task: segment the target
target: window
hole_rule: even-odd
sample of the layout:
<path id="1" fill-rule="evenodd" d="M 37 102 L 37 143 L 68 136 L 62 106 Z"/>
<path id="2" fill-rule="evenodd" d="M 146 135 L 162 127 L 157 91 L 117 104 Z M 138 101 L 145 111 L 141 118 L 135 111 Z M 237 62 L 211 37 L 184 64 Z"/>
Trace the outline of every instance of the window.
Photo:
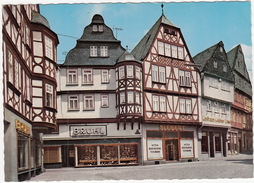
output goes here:
<path id="1" fill-rule="evenodd" d="M 190 72 L 188 71 L 179 70 L 179 85 L 182 86 L 190 87 L 191 85 L 191 83 Z"/>
<path id="2" fill-rule="evenodd" d="M 97 25 L 93 25 L 93 32 L 97 32 L 98 30 L 98 26 Z"/>
<path id="3" fill-rule="evenodd" d="M 207 111 L 212 111 L 211 102 L 210 100 L 207 100 Z"/>
<path id="4" fill-rule="evenodd" d="M 173 58 L 177 58 L 177 46 L 173 45 L 172 46 L 172 56 Z"/>
<path id="5" fill-rule="evenodd" d="M 227 105 L 223 104 L 221 106 L 221 112 L 225 114 L 226 112 L 226 106 Z"/>
<path id="6" fill-rule="evenodd" d="M 179 59 L 183 59 L 184 57 L 183 51 L 183 47 L 178 47 L 178 57 Z"/>
<path id="7" fill-rule="evenodd" d="M 122 92 L 120 94 L 120 104 L 125 104 L 125 94 L 126 93 Z"/>
<path id="8" fill-rule="evenodd" d="M 79 108 L 78 104 L 79 106 L 78 96 L 74 95 L 76 96 L 69 96 L 69 102 L 68 109 L 71 110 L 78 110 Z"/>
<path id="9" fill-rule="evenodd" d="M 218 80 L 215 78 L 209 78 L 209 86 L 214 88 L 218 88 Z"/>
<path id="10" fill-rule="evenodd" d="M 109 96 L 107 95 L 101 95 L 101 107 L 105 107 L 103 108 L 109 107 Z"/>
<path id="11" fill-rule="evenodd" d="M 136 97 L 135 102 L 138 104 L 140 104 L 140 93 L 138 92 L 134 93 L 136 94 Z"/>
<path id="12" fill-rule="evenodd" d="M 171 45 L 166 43 L 165 44 L 165 56 L 169 56 L 170 58 L 171 54 Z"/>
<path id="13" fill-rule="evenodd" d="M 159 67 L 159 82 L 164 83 L 165 83 L 165 67 Z"/>
<path id="14" fill-rule="evenodd" d="M 90 57 L 97 57 L 97 46 L 90 46 Z"/>
<path id="15" fill-rule="evenodd" d="M 220 133 L 214 133 L 215 141 L 215 150 L 216 152 L 220 152 L 221 150 L 221 140 Z"/>
<path id="16" fill-rule="evenodd" d="M 28 137 L 25 136 L 18 133 L 18 169 L 20 170 L 28 168 L 28 157 L 29 159 L 28 154 L 29 154 L 28 151 L 29 148 Z"/>
<path id="17" fill-rule="evenodd" d="M 187 114 L 191 114 L 192 112 L 192 110 L 191 99 L 180 99 L 180 113 Z"/>
<path id="18" fill-rule="evenodd" d="M 84 110 L 94 110 L 95 109 L 94 104 L 94 95 L 84 95 Z"/>
<path id="19" fill-rule="evenodd" d="M 125 77 L 124 66 L 120 66 L 119 69 L 119 79 L 124 79 Z"/>
<path id="20" fill-rule="evenodd" d="M 159 111 L 159 96 L 153 95 L 153 110 L 155 111 Z"/>
<path id="21" fill-rule="evenodd" d="M 227 67 L 224 63 L 223 68 L 223 72 L 227 72 Z"/>
<path id="22" fill-rule="evenodd" d="M 208 137 L 207 132 L 202 132 L 201 148 L 202 153 L 208 153 Z"/>
<path id="23" fill-rule="evenodd" d="M 158 82 L 158 66 L 154 65 L 152 65 L 152 81 L 157 82 Z"/>
<path id="24" fill-rule="evenodd" d="M 93 84 L 92 69 L 84 69 L 83 72 L 83 84 Z"/>
<path id="25" fill-rule="evenodd" d="M 103 25 L 99 25 L 99 32 L 103 32 Z"/>
<path id="26" fill-rule="evenodd" d="M 109 83 L 109 70 L 103 70 L 101 71 L 102 75 L 101 73 L 102 79 L 102 81 L 100 82 L 105 83 Z"/>
<path id="27" fill-rule="evenodd" d="M 100 46 L 100 56 L 103 57 L 108 57 L 108 46 Z"/>
<path id="28" fill-rule="evenodd" d="M 166 112 L 166 98 L 165 96 L 161 96 L 153 95 L 153 110 L 155 111 Z"/>
<path id="29" fill-rule="evenodd" d="M 165 75 L 166 75 L 165 71 L 165 67 L 162 66 L 152 65 L 152 81 L 156 82 L 165 83 Z"/>
<path id="30" fill-rule="evenodd" d="M 49 107 L 53 107 L 53 86 L 49 84 L 46 84 L 46 106 Z"/>
<path id="31" fill-rule="evenodd" d="M 163 55 L 164 55 L 164 43 L 160 41 L 158 41 L 158 54 Z"/>
<path id="32" fill-rule="evenodd" d="M 166 112 L 166 97 L 164 96 L 160 96 L 160 111 L 162 112 Z"/>
<path id="33" fill-rule="evenodd" d="M 130 104 L 134 103 L 134 92 L 132 91 L 128 91 L 127 94 L 128 103 Z"/>
<path id="34" fill-rule="evenodd" d="M 15 79 L 14 80 L 14 84 L 17 89 L 19 89 L 20 85 L 20 65 L 16 59 L 14 59 L 15 69 L 14 73 Z"/>
<path id="35" fill-rule="evenodd" d="M 141 79 L 141 71 L 140 67 L 136 66 L 135 69 L 136 67 L 136 77 L 137 79 Z"/>
<path id="36" fill-rule="evenodd" d="M 219 110 L 219 106 L 218 102 L 214 102 L 214 112 L 217 112 L 218 114 Z"/>
<path id="37" fill-rule="evenodd" d="M 77 70 L 67 70 L 67 84 L 78 84 Z"/>
<path id="38" fill-rule="evenodd" d="M 217 68 L 217 61 L 214 61 L 213 64 L 214 64 L 214 68 Z"/>
<path id="39" fill-rule="evenodd" d="M 131 65 L 127 65 L 127 78 L 133 78 L 133 66 Z"/>
<path id="40" fill-rule="evenodd" d="M 51 59 L 53 59 L 53 42 L 52 41 L 49 37 L 45 36 L 45 56 Z"/>
<path id="41" fill-rule="evenodd" d="M 44 163 L 57 163 L 61 162 L 61 146 L 47 146 L 49 147 L 44 147 Z"/>
<path id="42" fill-rule="evenodd" d="M 13 64 L 13 57 L 11 52 L 9 50 L 8 52 L 8 56 L 7 54 L 8 60 L 8 68 L 9 80 L 12 84 L 13 82 L 13 78 L 14 80 L 13 75 L 14 71 Z"/>
<path id="43" fill-rule="evenodd" d="M 221 86 L 221 90 L 228 91 L 230 91 L 229 84 L 228 82 L 222 81 Z"/>

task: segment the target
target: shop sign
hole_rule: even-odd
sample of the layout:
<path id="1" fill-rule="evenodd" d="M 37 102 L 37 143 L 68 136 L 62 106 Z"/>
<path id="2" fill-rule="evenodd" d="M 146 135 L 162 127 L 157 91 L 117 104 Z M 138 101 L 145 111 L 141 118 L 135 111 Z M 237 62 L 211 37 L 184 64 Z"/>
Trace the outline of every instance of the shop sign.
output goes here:
<path id="1" fill-rule="evenodd" d="M 218 119 L 206 117 L 202 119 L 204 120 L 202 121 L 208 121 L 218 123 L 230 124 L 232 123 L 228 120 Z"/>
<path id="2" fill-rule="evenodd" d="M 18 130 L 18 131 L 23 133 L 27 135 L 30 135 L 30 127 L 18 120 L 16 120 L 16 130 Z"/>
<path id="3" fill-rule="evenodd" d="M 162 139 L 148 139 L 147 144 L 148 160 L 156 160 L 163 159 L 162 144 Z"/>
<path id="4" fill-rule="evenodd" d="M 160 125 L 159 128 L 161 131 L 183 131 L 183 126 L 177 125 Z"/>
<path id="5" fill-rule="evenodd" d="M 191 139 L 182 139 L 180 140 L 181 152 L 181 158 L 192 158 L 194 157 L 193 146 L 193 140 Z"/>
<path id="6" fill-rule="evenodd" d="M 97 135 L 102 136 L 108 135 L 106 133 L 106 126 L 71 126 L 70 129 L 70 135 L 73 136 L 99 136 Z"/>

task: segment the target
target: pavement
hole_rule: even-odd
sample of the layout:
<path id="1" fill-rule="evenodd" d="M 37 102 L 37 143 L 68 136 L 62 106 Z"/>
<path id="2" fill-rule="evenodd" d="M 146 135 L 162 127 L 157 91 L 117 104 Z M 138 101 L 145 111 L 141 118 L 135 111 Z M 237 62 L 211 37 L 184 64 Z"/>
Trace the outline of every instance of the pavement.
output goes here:
<path id="1" fill-rule="evenodd" d="M 97 181 L 108 180 L 106 181 L 119 180 L 171 180 L 176 179 L 180 180 L 191 179 L 231 179 L 242 180 L 251 180 L 251 182 L 254 182 L 253 175 L 253 155 L 249 153 L 245 154 L 234 155 L 218 159 L 211 159 L 206 161 L 184 162 L 169 163 L 165 164 L 140 166 L 126 166 L 104 167 L 75 168 L 46 169 L 46 172 L 31 178 L 32 179 L 28 181 L 90 181 L 92 180 Z"/>

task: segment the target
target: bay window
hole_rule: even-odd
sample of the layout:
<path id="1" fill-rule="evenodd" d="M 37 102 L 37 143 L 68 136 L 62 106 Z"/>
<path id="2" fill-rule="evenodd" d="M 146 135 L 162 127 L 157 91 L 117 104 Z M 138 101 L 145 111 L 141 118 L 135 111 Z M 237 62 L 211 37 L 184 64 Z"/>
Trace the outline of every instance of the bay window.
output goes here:
<path id="1" fill-rule="evenodd" d="M 141 71 L 140 67 L 136 66 L 135 69 L 136 67 L 136 77 L 137 79 L 141 79 Z"/>
<path id="2" fill-rule="evenodd" d="M 133 78 L 133 66 L 131 65 L 127 65 L 127 78 Z"/>
<path id="3" fill-rule="evenodd" d="M 45 36 L 45 56 L 53 60 L 53 43 L 51 39 L 47 36 Z"/>
<path id="4" fill-rule="evenodd" d="M 125 78 L 124 66 L 120 66 L 119 69 L 119 79 L 121 79 Z"/>
<path id="5" fill-rule="evenodd" d="M 125 104 L 125 92 L 121 92 L 120 95 L 120 104 Z"/>
<path id="6" fill-rule="evenodd" d="M 46 84 L 46 106 L 49 107 L 53 107 L 53 101 L 54 103 L 53 98 L 53 86 L 49 84 Z"/>
<path id="7" fill-rule="evenodd" d="M 130 104 L 134 103 L 134 92 L 132 91 L 128 91 L 127 93 L 128 103 Z"/>

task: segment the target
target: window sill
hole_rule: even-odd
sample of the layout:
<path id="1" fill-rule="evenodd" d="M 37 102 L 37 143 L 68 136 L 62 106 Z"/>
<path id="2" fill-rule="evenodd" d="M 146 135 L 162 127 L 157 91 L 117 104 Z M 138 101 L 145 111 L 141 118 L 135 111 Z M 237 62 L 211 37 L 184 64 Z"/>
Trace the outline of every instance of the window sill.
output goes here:
<path id="1" fill-rule="evenodd" d="M 101 106 L 101 108 L 109 108 L 109 106 Z"/>
<path id="2" fill-rule="evenodd" d="M 180 113 L 180 115 L 192 115 L 192 113 Z"/>
<path id="3" fill-rule="evenodd" d="M 95 111 L 94 107 L 93 109 L 83 109 L 83 111 Z"/>
<path id="4" fill-rule="evenodd" d="M 89 85 L 93 85 L 93 83 L 82 83 L 82 86 Z"/>
<path id="5" fill-rule="evenodd" d="M 153 84 L 157 84 L 166 85 L 166 83 L 156 81 L 152 81 Z"/>
<path id="6" fill-rule="evenodd" d="M 166 113 L 166 111 L 153 111 L 153 113 Z"/>
<path id="7" fill-rule="evenodd" d="M 78 83 L 66 83 L 66 86 L 78 86 Z"/>
<path id="8" fill-rule="evenodd" d="M 80 111 L 80 109 L 68 109 L 68 111 Z"/>
<path id="9" fill-rule="evenodd" d="M 180 87 L 185 88 L 191 88 L 191 86 L 179 85 Z"/>
<path id="10" fill-rule="evenodd" d="M 101 84 L 109 84 L 111 82 L 107 81 L 109 82 L 101 82 Z"/>

